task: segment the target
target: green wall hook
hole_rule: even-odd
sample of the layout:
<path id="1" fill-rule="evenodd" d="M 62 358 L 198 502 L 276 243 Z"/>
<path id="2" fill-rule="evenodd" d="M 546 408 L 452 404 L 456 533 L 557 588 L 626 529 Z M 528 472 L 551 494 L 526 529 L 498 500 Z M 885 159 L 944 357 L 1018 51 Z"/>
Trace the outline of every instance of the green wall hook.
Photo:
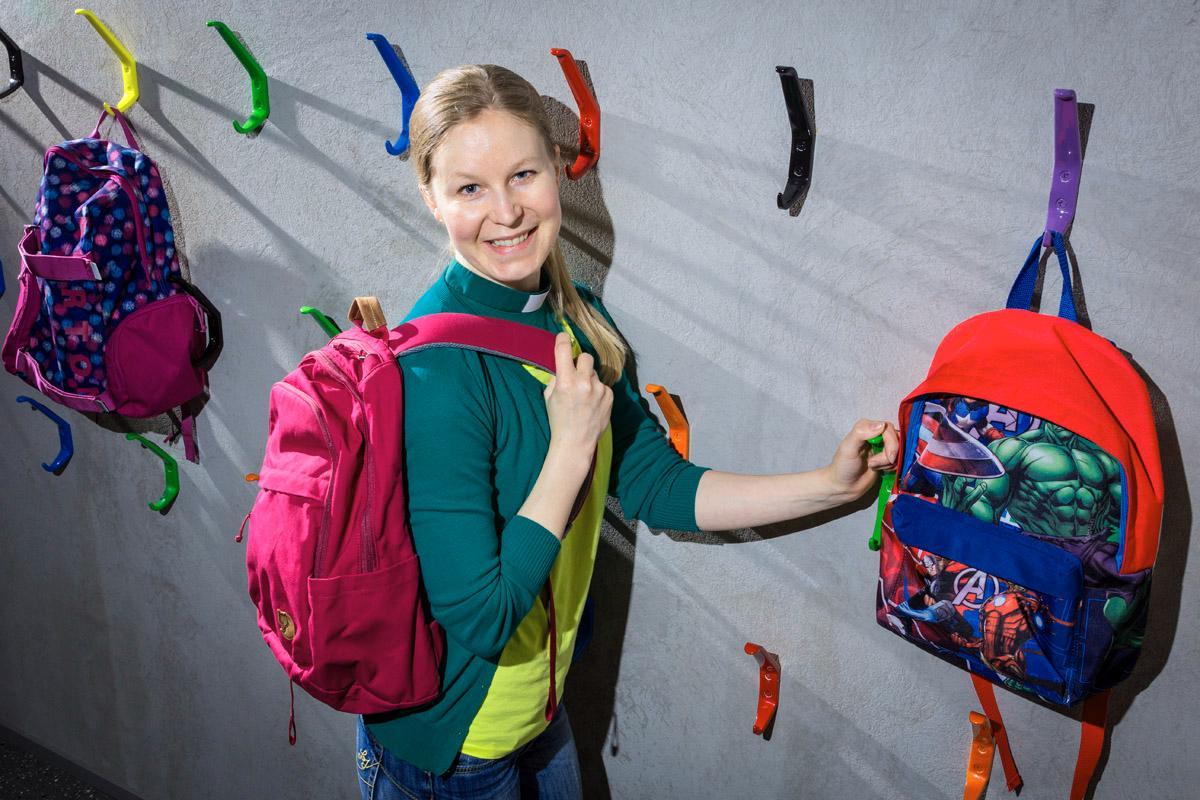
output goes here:
<path id="1" fill-rule="evenodd" d="M 315 307 L 307 306 L 302 306 L 299 313 L 311 316 L 314 320 L 321 328 L 325 332 L 332 338 L 342 332 L 340 328 L 334 320 Z"/>
<path id="2" fill-rule="evenodd" d="M 131 441 L 135 440 L 139 442 L 142 447 L 150 450 L 163 461 L 165 489 L 159 499 L 148 503 L 149 508 L 164 514 L 168 512 L 179 493 L 179 483 L 178 466 L 176 460 L 155 444 L 136 433 L 126 433 L 126 439 Z"/>
<path id="3" fill-rule="evenodd" d="M 881 547 L 881 528 L 886 505 L 895 483 L 896 471 L 889 471 L 882 476 L 877 505 L 877 513 L 873 533 L 868 543 L 870 551 L 878 551 Z M 881 434 L 866 440 L 873 454 L 881 452 L 883 448 L 883 436 Z"/>
<path id="4" fill-rule="evenodd" d="M 215 28 L 250 75 L 253 112 L 244 123 L 239 123 L 235 118 L 232 122 L 234 128 L 239 134 L 254 135 L 260 131 L 270 114 L 269 98 L 267 77 L 262 68 L 243 42 L 225 23 L 213 20 L 206 22 L 208 26 Z"/>

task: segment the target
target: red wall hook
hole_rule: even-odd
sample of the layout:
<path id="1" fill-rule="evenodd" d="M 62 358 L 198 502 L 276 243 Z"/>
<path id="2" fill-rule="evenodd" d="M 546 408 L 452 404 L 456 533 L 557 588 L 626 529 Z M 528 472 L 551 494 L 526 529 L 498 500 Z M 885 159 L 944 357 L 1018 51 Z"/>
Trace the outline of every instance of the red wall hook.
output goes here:
<path id="1" fill-rule="evenodd" d="M 579 110 L 580 126 L 580 141 L 579 152 L 573 164 L 566 166 L 567 176 L 573 180 L 579 180 L 593 168 L 599 158 L 600 150 L 600 109 L 593 95 L 583 77 L 577 64 L 570 51 L 560 48 L 553 48 L 549 51 L 557 58 L 576 101 Z"/>
<path id="2" fill-rule="evenodd" d="M 760 645 L 747 642 L 744 647 L 746 653 L 754 656 L 759 665 L 759 697 L 756 717 L 753 729 L 754 735 L 761 735 L 770 725 L 777 711 L 780 685 L 780 663 L 777 655 L 768 651 Z"/>

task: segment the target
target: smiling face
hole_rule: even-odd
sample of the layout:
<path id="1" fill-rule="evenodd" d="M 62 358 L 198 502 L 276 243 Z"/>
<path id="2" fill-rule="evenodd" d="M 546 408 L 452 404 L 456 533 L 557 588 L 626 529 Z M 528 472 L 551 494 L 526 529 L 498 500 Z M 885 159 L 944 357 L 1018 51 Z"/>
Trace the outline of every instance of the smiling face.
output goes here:
<path id="1" fill-rule="evenodd" d="M 537 130 L 509 113 L 487 108 L 472 119 L 454 126 L 446 135 L 432 157 L 430 184 L 421 187 L 421 195 L 437 220 L 446 227 L 456 259 L 474 273 L 521 291 L 534 292 L 539 288 L 541 268 L 556 241 L 561 223 L 558 185 L 557 152 L 552 155 Z"/>

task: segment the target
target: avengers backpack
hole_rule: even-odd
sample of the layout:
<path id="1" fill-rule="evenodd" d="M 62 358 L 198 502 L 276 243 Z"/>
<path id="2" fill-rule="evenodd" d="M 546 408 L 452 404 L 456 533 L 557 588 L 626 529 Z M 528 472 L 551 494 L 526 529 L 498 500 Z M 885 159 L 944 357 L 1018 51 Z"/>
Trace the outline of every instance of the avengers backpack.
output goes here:
<path id="1" fill-rule="evenodd" d="M 4 367 L 55 401 L 74 410 L 146 418 L 182 407 L 181 431 L 188 460 L 197 461 L 192 402 L 204 397 L 208 375 L 221 351 L 220 317 L 215 307 L 182 276 L 164 185 L 155 163 L 138 149 L 132 130 L 120 111 L 112 110 L 128 141 L 128 147 L 99 137 L 106 111 L 89 137 L 67 141 L 48 149 L 33 222 L 20 241 L 20 291 L 15 317 L 1 349 Z"/>
<path id="2" fill-rule="evenodd" d="M 1163 486 L 1157 437 L 1148 391 L 1142 378 L 1115 345 L 1077 322 L 1064 239 L 1055 232 L 1052 243 L 1064 279 L 1058 317 L 1030 312 L 1043 240 L 1036 241 L 1009 295 L 1006 309 L 973 316 L 950 331 L 938 347 L 925 380 L 901 402 L 898 419 L 902 450 L 894 489 L 883 511 L 877 622 L 900 637 L 969 672 L 999 746 L 1010 791 L 1022 786 L 995 701 L 993 684 L 1064 707 L 1084 702 L 1082 739 L 1071 798 L 1083 798 L 1103 745 L 1108 689 L 1129 675 L 1139 652 L 1162 513 Z"/>

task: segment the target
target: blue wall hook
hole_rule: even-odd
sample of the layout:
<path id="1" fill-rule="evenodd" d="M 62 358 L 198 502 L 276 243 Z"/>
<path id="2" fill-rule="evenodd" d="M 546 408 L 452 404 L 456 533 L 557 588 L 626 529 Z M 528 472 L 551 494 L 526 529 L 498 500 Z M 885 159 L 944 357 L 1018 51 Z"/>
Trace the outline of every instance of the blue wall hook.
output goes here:
<path id="1" fill-rule="evenodd" d="M 374 43 L 400 89 L 402 94 L 402 130 L 395 143 L 385 142 L 387 153 L 398 157 L 408 151 L 409 145 L 409 120 L 420 93 L 419 87 L 393 47 L 383 35 L 375 33 L 367 33 L 366 38 Z"/>
<path id="2" fill-rule="evenodd" d="M 28 403 L 33 409 L 41 412 L 57 424 L 59 431 L 60 451 L 51 464 L 42 463 L 42 467 L 47 471 L 57 475 L 62 473 L 73 455 L 73 442 L 69 423 L 45 406 L 30 397 L 22 395 L 15 398 L 18 403 Z"/>

